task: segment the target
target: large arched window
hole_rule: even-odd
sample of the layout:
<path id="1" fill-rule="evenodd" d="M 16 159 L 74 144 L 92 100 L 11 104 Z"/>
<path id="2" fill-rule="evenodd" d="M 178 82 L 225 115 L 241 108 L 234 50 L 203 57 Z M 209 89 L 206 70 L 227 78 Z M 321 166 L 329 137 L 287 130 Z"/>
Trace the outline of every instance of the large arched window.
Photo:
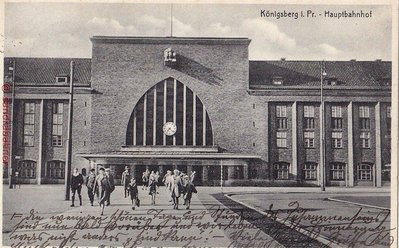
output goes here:
<path id="1" fill-rule="evenodd" d="M 148 90 L 140 99 L 137 103 L 130 118 L 127 131 L 126 141 L 126 145 L 149 146 L 213 146 L 213 136 L 211 124 L 207 111 L 202 102 L 196 94 L 184 84 L 172 78 L 169 78 L 160 82 Z"/>
<path id="2" fill-rule="evenodd" d="M 17 170 L 19 173 L 19 177 L 22 178 L 36 178 L 36 162 L 31 160 L 20 160 L 18 164 Z"/>

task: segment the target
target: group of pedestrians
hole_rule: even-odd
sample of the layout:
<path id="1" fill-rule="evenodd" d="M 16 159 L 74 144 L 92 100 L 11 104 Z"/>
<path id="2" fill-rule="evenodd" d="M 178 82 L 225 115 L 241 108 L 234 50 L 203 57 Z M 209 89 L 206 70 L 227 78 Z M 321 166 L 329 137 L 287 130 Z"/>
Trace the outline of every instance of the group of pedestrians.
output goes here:
<path id="1" fill-rule="evenodd" d="M 95 169 L 91 169 L 86 179 L 86 184 L 88 191 L 88 196 L 92 207 L 94 204 L 94 200 L 96 194 L 101 208 L 101 215 L 103 215 L 105 205 L 109 206 L 111 204 L 110 200 L 111 194 L 115 188 L 114 177 L 110 172 L 110 168 L 99 168 L 97 176 L 95 173 Z M 80 174 L 77 168 L 75 168 L 72 175 L 71 179 L 72 201 L 71 207 L 74 207 L 75 195 L 78 194 L 80 205 L 82 205 L 82 201 L 81 190 L 84 183 L 84 178 L 82 174 Z"/>
<path id="2" fill-rule="evenodd" d="M 190 208 L 192 193 L 198 193 L 194 185 L 195 171 L 188 175 L 176 169 L 173 172 L 168 170 L 162 179 L 159 171 L 150 171 L 147 169 L 142 175 L 142 191 L 146 190 L 151 197 L 151 205 L 156 205 L 156 195 L 159 194 L 159 186 L 163 183 L 166 188 L 166 192 L 169 197 L 169 202 L 173 202 L 173 209 L 179 209 L 179 199 L 182 195 L 186 209 Z M 101 209 L 101 215 L 103 215 L 105 206 L 110 206 L 110 197 L 115 188 L 114 178 L 109 168 L 99 168 L 97 176 L 94 169 L 90 170 L 89 175 L 85 178 L 79 172 L 77 168 L 75 168 L 71 178 L 72 202 L 71 207 L 74 206 L 76 192 L 78 196 L 80 205 L 82 205 L 82 198 L 81 193 L 82 185 L 86 184 L 88 191 L 88 196 L 92 207 L 96 195 Z M 140 206 L 140 200 L 138 196 L 139 192 L 136 178 L 130 173 L 129 168 L 126 166 L 121 176 L 121 183 L 124 189 L 124 197 L 126 198 L 130 196 L 133 211 L 134 209 Z"/>
<path id="3" fill-rule="evenodd" d="M 186 209 L 189 209 L 190 207 L 192 195 L 194 193 L 198 193 L 193 183 L 195 176 L 195 171 L 192 172 L 190 176 L 183 173 L 176 169 L 172 172 L 168 170 L 164 177 L 163 181 L 168 191 L 170 196 L 170 200 L 173 204 L 174 209 L 178 209 L 180 196 L 183 195 L 184 205 L 186 205 Z"/>

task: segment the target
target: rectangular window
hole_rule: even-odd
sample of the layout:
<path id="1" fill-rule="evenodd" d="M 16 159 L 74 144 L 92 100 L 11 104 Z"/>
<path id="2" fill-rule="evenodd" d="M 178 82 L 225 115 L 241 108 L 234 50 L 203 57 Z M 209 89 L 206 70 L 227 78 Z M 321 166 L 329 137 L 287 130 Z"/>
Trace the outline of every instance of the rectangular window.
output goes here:
<path id="1" fill-rule="evenodd" d="M 372 179 L 372 165 L 368 164 L 359 164 L 357 168 L 357 179 L 361 181 L 371 181 Z"/>
<path id="2" fill-rule="evenodd" d="M 35 124 L 35 103 L 25 103 L 24 106 L 24 146 L 34 146 L 34 142 Z"/>
<path id="3" fill-rule="evenodd" d="M 345 164 L 341 163 L 332 163 L 330 169 L 330 179 L 333 180 L 345 180 Z"/>
<path id="4" fill-rule="evenodd" d="M 362 118 L 370 118 L 370 110 L 369 106 L 360 106 L 359 109 L 359 117 Z"/>
<path id="5" fill-rule="evenodd" d="M 332 106 L 331 109 L 331 123 L 332 129 L 342 129 L 343 125 L 342 126 L 343 121 L 342 108 L 341 106 Z"/>
<path id="6" fill-rule="evenodd" d="M 304 128 L 307 129 L 314 129 L 315 127 L 315 107 L 313 106 L 304 106 Z"/>
<path id="7" fill-rule="evenodd" d="M 315 107 L 313 106 L 304 106 L 304 117 L 314 118 L 315 116 Z"/>
<path id="8" fill-rule="evenodd" d="M 332 147 L 335 148 L 343 148 L 343 145 L 342 132 L 332 132 Z"/>
<path id="9" fill-rule="evenodd" d="M 287 106 L 283 105 L 278 105 L 280 106 L 276 106 L 276 110 L 277 124 L 277 129 L 287 129 Z"/>
<path id="10" fill-rule="evenodd" d="M 310 132 L 306 131 L 308 132 L 304 132 L 304 147 L 307 148 L 314 148 L 314 144 L 315 134 L 314 132 Z"/>
<path id="11" fill-rule="evenodd" d="M 362 148 L 370 148 L 370 132 L 361 131 L 360 136 Z"/>
<path id="12" fill-rule="evenodd" d="M 67 83 L 68 81 L 68 77 L 66 76 L 59 76 L 57 77 L 56 78 L 56 83 Z"/>
<path id="13" fill-rule="evenodd" d="M 360 106 L 359 109 L 359 121 L 360 129 L 365 130 L 369 130 L 370 128 L 370 108 L 367 106 Z"/>
<path id="14" fill-rule="evenodd" d="M 303 172 L 303 178 L 306 180 L 317 180 L 317 164 L 315 163 L 307 163 L 304 165 Z"/>
<path id="15" fill-rule="evenodd" d="M 342 107 L 340 106 L 332 106 L 331 109 L 331 113 L 332 117 L 336 118 L 340 118 L 344 117 L 342 115 Z"/>
<path id="16" fill-rule="evenodd" d="M 275 164 L 275 179 L 284 180 L 288 180 L 289 178 L 289 164 L 287 163 L 277 163 L 279 164 Z"/>
<path id="17" fill-rule="evenodd" d="M 277 147 L 280 148 L 286 148 L 287 146 L 287 132 L 282 132 L 280 131 L 276 133 L 277 137 Z"/>
<path id="18" fill-rule="evenodd" d="M 55 146 L 62 146 L 63 140 L 63 114 L 63 103 L 53 103 L 53 109 L 52 114 L 53 118 L 52 129 L 52 145 Z"/>

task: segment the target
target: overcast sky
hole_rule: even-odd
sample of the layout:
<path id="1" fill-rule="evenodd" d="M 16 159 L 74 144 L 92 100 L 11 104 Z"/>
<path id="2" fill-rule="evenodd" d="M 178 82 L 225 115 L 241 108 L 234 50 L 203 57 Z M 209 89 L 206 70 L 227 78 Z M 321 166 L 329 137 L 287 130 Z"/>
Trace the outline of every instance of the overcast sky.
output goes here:
<path id="1" fill-rule="evenodd" d="M 283 57 L 289 60 L 347 60 L 351 59 L 364 60 L 373 60 L 378 59 L 391 60 L 391 6 L 362 5 L 364 6 L 281 5 L 203 5 L 173 5 L 173 36 L 206 37 L 249 37 L 252 41 L 249 48 L 250 59 L 265 60 L 279 59 Z M 91 44 L 89 37 L 96 35 L 154 36 L 170 36 L 170 5 L 139 4 L 59 3 L 5 3 L 5 56 L 32 57 L 91 57 Z M 261 17 L 261 10 L 296 12 L 309 10 L 323 15 L 316 18 L 271 18 Z M 324 17 L 324 11 L 344 11 L 372 11 L 372 18 L 333 19 Z"/>

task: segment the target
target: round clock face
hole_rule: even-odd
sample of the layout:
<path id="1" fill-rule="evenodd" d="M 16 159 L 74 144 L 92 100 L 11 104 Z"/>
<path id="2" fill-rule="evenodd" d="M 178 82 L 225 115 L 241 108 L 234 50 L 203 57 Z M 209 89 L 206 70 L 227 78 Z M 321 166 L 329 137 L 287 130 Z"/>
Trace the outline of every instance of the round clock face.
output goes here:
<path id="1" fill-rule="evenodd" d="M 165 134 L 166 135 L 171 136 L 175 134 L 177 129 L 176 125 L 174 125 L 176 124 L 172 122 L 168 122 L 166 123 L 165 123 L 163 127 L 163 131 Z"/>

